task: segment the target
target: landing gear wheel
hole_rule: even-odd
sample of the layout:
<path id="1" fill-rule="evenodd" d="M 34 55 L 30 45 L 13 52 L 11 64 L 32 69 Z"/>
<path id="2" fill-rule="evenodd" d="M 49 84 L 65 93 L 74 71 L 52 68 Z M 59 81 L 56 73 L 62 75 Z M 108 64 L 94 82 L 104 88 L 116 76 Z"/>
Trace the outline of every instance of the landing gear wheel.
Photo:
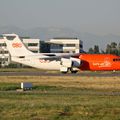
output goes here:
<path id="1" fill-rule="evenodd" d="M 74 74 L 78 72 L 78 70 L 74 68 L 71 68 L 70 71 L 73 75 Z"/>
<path id="2" fill-rule="evenodd" d="M 71 73 L 75 74 L 76 73 L 79 71 L 75 70 L 71 70 Z"/>

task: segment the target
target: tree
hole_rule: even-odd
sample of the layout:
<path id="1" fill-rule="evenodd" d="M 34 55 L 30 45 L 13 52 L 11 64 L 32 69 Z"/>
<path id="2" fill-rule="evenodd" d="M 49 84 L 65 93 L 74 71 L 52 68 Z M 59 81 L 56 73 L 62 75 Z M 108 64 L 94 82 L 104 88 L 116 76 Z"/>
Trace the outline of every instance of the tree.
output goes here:
<path id="1" fill-rule="evenodd" d="M 111 54 L 112 48 L 111 50 L 111 45 L 107 44 L 106 51 L 107 54 Z"/>
<path id="2" fill-rule="evenodd" d="M 96 45 L 94 47 L 94 53 L 99 54 L 97 53 L 101 53 L 99 51 L 99 47 L 100 46 Z"/>
<path id="3" fill-rule="evenodd" d="M 102 54 L 106 54 L 106 53 L 102 48 L 101 51 Z"/>
<path id="4" fill-rule="evenodd" d="M 120 55 L 120 42 L 118 45 L 118 55 Z"/>
<path id="5" fill-rule="evenodd" d="M 113 42 L 111 44 L 111 50 L 112 48 L 111 54 L 119 55 L 118 54 L 117 43 Z"/>
<path id="6" fill-rule="evenodd" d="M 94 52 L 93 48 L 89 48 L 88 53 L 93 54 Z"/>
<path id="7" fill-rule="evenodd" d="M 106 53 L 109 54 L 113 54 L 118 55 L 117 43 L 113 42 L 109 45 L 108 43 L 106 50 Z"/>
<path id="8" fill-rule="evenodd" d="M 111 44 L 111 48 L 114 49 L 117 47 L 117 43 L 113 42 Z"/>

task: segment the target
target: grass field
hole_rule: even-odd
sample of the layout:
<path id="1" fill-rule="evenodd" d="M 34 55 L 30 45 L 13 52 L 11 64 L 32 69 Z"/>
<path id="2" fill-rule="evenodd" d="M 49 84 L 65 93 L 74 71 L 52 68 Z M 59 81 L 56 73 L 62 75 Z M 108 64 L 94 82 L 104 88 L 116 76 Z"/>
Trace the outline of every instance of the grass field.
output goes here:
<path id="1" fill-rule="evenodd" d="M 0 79 L 0 120 L 120 120 L 120 77 L 96 77 L 68 76 L 31 76 L 1 76 Z M 20 83 L 22 82 L 32 82 L 33 86 L 33 90 L 29 91 L 20 92 L 16 91 L 16 89 L 20 89 Z"/>

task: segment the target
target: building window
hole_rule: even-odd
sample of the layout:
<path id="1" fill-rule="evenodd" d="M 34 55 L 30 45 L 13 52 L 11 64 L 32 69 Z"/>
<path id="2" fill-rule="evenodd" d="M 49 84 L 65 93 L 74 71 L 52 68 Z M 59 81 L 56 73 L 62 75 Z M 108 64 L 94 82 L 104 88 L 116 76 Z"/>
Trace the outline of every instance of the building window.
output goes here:
<path id="1" fill-rule="evenodd" d="M 0 61 L 8 61 L 8 58 L 0 58 Z"/>
<path id="2" fill-rule="evenodd" d="M 0 54 L 3 54 L 3 51 L 0 51 Z"/>
<path id="3" fill-rule="evenodd" d="M 62 49 L 63 45 L 55 44 L 51 44 L 51 49 Z"/>
<path id="4" fill-rule="evenodd" d="M 28 46 L 38 46 L 38 43 L 28 43 Z"/>
<path id="5" fill-rule="evenodd" d="M 7 36 L 5 37 L 9 40 L 13 40 L 17 37 L 15 36 Z"/>
<path id="6" fill-rule="evenodd" d="M 6 47 L 6 43 L 4 43 L 1 45 Z"/>
<path id="7" fill-rule="evenodd" d="M 51 51 L 53 50 L 49 51 L 52 53 L 63 53 L 63 51 Z"/>
<path id="8" fill-rule="evenodd" d="M 1 51 L 0 50 L 0 54 L 8 54 L 8 51 L 3 51 L 5 50 Z"/>
<path id="9" fill-rule="evenodd" d="M 8 51 L 4 51 L 4 54 L 8 54 Z"/>
<path id="10" fill-rule="evenodd" d="M 66 44 L 65 47 L 75 47 L 75 44 Z"/>
<path id="11" fill-rule="evenodd" d="M 6 47 L 6 43 L 2 43 L 1 42 L 0 47 L 4 47 L 2 46 Z"/>

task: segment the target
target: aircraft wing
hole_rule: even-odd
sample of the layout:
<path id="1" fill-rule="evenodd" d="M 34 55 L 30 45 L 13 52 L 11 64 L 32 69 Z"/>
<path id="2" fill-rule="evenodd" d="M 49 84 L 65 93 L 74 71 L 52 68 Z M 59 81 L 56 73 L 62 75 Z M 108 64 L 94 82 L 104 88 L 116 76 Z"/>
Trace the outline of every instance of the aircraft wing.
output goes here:
<path id="1" fill-rule="evenodd" d="M 79 58 L 80 54 L 81 53 L 39 53 L 37 54 L 28 56 L 28 57 L 32 57 L 36 58 L 49 60 L 54 59 L 67 58 L 73 57 L 78 58 Z M 21 57 L 22 57 L 22 56 L 18 56 Z M 23 56 L 23 57 L 24 57 L 25 56 Z"/>
<path id="2" fill-rule="evenodd" d="M 68 57 L 75 56 L 79 56 L 81 54 L 79 53 L 42 53 L 43 56 L 47 56 L 52 58 L 53 57 L 61 57 L 59 58 L 63 57 L 70 58 Z"/>

